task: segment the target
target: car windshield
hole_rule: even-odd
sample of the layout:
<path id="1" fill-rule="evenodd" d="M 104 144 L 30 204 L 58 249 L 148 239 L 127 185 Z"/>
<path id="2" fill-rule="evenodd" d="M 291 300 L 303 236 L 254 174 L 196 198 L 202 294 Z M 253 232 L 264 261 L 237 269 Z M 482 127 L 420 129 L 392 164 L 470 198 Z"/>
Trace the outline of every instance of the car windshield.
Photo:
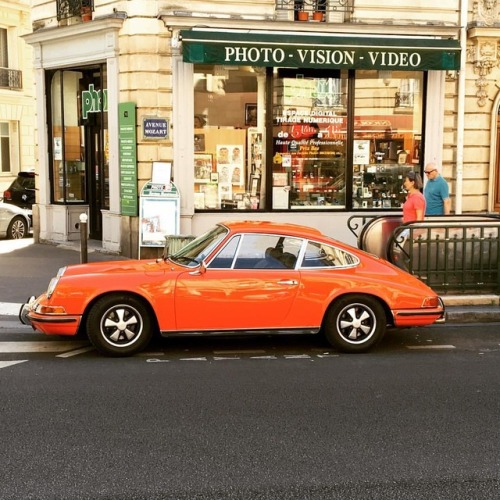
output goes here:
<path id="1" fill-rule="evenodd" d="M 195 239 L 174 254 L 167 257 L 171 260 L 176 263 L 190 267 L 195 267 L 201 263 L 222 240 L 228 234 L 228 230 L 225 226 L 218 225 L 213 229 Z"/>

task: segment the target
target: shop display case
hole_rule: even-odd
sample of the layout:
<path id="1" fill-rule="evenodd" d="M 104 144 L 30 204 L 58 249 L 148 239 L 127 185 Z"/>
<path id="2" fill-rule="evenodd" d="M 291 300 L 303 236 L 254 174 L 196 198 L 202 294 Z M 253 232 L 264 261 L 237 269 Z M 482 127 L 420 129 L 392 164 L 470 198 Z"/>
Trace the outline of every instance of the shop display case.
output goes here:
<path id="1" fill-rule="evenodd" d="M 413 165 L 409 164 L 387 163 L 378 163 L 359 166 L 354 166 L 353 185 L 353 208 L 372 208 L 381 209 L 400 208 L 405 201 L 406 193 L 403 187 L 403 181 L 406 174 L 413 169 Z"/>

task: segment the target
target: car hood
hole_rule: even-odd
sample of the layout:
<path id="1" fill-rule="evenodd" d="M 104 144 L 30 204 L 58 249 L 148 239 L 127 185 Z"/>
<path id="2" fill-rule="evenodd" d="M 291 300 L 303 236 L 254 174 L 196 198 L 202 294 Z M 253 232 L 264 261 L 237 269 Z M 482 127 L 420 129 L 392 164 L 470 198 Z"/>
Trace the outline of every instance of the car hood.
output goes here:
<path id="1" fill-rule="evenodd" d="M 68 265 L 63 277 L 72 277 L 85 275 L 102 274 L 107 274 L 111 275 L 132 273 L 142 273 L 147 274 L 153 272 L 164 272 L 169 269 L 176 267 L 170 263 L 168 265 L 163 259 L 147 260 L 132 260 L 112 261 L 98 262 L 74 265 Z"/>

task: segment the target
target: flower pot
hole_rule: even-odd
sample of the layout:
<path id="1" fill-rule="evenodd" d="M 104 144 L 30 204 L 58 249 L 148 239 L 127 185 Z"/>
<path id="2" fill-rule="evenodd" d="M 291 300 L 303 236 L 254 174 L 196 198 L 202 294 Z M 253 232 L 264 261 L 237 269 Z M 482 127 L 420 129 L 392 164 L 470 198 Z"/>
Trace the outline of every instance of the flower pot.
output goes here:
<path id="1" fill-rule="evenodd" d="M 313 13 L 313 20 L 316 21 L 320 21 L 320 22 L 324 20 L 324 12 L 323 12 L 318 11 Z"/>
<path id="2" fill-rule="evenodd" d="M 92 11 L 90 7 L 82 7 L 81 12 L 81 16 L 82 22 L 87 22 L 92 20 Z"/>
<path id="3" fill-rule="evenodd" d="M 304 11 L 300 11 L 297 13 L 297 17 L 299 21 L 308 21 L 309 19 L 309 13 Z"/>

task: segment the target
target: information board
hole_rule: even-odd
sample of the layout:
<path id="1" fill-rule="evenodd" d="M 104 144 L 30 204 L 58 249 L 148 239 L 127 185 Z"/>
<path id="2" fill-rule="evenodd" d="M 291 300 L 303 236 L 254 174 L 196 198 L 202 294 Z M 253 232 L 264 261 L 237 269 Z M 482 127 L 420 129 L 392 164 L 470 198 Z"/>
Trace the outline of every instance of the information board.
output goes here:
<path id="1" fill-rule="evenodd" d="M 129 103 L 119 103 L 119 149 L 120 179 L 121 215 L 138 216 L 137 166 L 137 151 L 136 128 L 136 107 L 135 103 L 127 102 Z"/>

